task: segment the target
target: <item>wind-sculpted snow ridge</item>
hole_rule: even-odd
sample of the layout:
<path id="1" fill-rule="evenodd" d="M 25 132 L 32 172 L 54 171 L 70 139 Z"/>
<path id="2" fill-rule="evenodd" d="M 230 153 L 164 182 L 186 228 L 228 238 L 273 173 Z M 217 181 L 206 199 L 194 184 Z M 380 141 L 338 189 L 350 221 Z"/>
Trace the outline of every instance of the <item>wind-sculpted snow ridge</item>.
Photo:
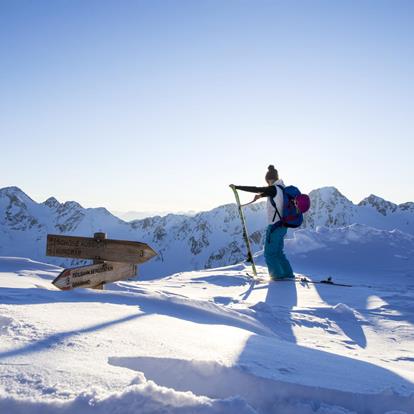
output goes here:
<path id="1" fill-rule="evenodd" d="M 257 413 L 243 400 L 238 396 L 227 399 L 216 400 L 203 396 L 197 396 L 190 392 L 181 392 L 168 388 L 160 386 L 151 381 L 147 381 L 142 375 L 136 377 L 134 384 L 127 386 L 124 391 L 114 393 L 98 391 L 85 392 L 74 398 L 59 400 L 54 399 L 14 398 L 0 395 L 0 412 L 10 414 L 116 414 L 120 413 L 125 414 L 193 414 L 197 413 L 204 414 L 253 414 Z"/>
<path id="2" fill-rule="evenodd" d="M 374 413 L 384 413 L 392 410 L 409 411 L 414 403 L 414 396 L 401 396 L 389 390 L 376 394 L 369 394 L 341 391 L 334 388 L 324 388 L 300 385 L 290 382 L 283 382 L 255 375 L 249 371 L 249 367 L 244 365 L 228 367 L 220 363 L 208 361 L 182 360 L 171 358 L 122 357 L 113 357 L 108 360 L 110 364 L 127 368 L 143 373 L 154 382 L 183 392 L 190 391 L 197 395 L 204 395 L 214 399 L 227 400 L 236 396 L 243 400 L 258 413 L 288 413 L 292 412 L 309 413 L 345 413 L 355 412 L 360 413 L 368 411 Z"/>
<path id="3" fill-rule="evenodd" d="M 413 397 L 402 397 L 390 391 L 374 395 L 351 393 L 314 387 L 309 387 L 261 378 L 253 375 L 239 367 L 227 367 L 215 362 L 205 361 L 190 361 L 167 358 L 124 358 L 114 357 L 109 359 L 109 363 L 115 366 L 124 367 L 138 372 L 132 383 L 120 392 L 110 393 L 97 390 L 83 393 L 77 397 L 65 400 L 10 398 L 0 395 L 0 412 L 14 414 L 54 414 L 58 412 L 64 414 L 94 413 L 103 414 L 162 414 L 166 413 L 179 414 L 267 414 L 271 413 L 286 414 L 308 414 L 401 413 L 409 413 L 414 403 Z M 155 380 L 146 379 L 147 375 Z M 158 384 L 169 384 L 164 386 Z"/>
<path id="4" fill-rule="evenodd" d="M 148 243 L 160 254 L 142 267 L 141 276 L 149 278 L 155 278 L 181 271 L 198 270 L 229 265 L 245 260 L 246 254 L 239 217 L 235 204 L 228 204 L 191 216 L 171 214 L 163 217 L 157 216 L 129 222 L 122 221 L 104 208 L 84 208 L 75 201 L 61 203 L 52 197 L 41 203 L 37 203 L 17 187 L 0 188 L 0 255 L 28 257 L 34 260 L 45 261 L 64 267 L 86 264 L 86 260 L 77 260 L 57 258 L 49 258 L 45 257 L 46 237 L 47 233 L 87 236 L 99 231 L 106 232 L 110 238 L 142 241 Z M 371 195 L 356 206 L 334 187 L 325 187 L 311 192 L 311 210 L 306 214 L 303 229 L 315 230 L 320 226 L 331 228 L 348 226 L 356 223 L 388 231 L 396 229 L 408 234 L 414 234 L 414 203 L 406 203 L 397 205 Z M 253 251 L 258 252 L 263 246 L 266 225 L 265 202 L 246 206 L 245 213 Z M 230 191 L 229 200 L 233 201 Z"/>

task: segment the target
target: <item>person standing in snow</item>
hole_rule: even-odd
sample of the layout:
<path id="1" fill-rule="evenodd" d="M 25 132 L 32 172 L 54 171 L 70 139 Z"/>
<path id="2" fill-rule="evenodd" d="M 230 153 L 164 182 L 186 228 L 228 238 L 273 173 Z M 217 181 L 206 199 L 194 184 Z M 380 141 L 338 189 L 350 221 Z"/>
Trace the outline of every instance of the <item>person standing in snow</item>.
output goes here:
<path id="1" fill-rule="evenodd" d="M 267 210 L 268 224 L 265 241 L 264 254 L 270 277 L 275 280 L 280 279 L 294 278 L 292 268 L 284 253 L 284 238 L 288 229 L 284 226 L 273 226 L 281 219 L 280 215 L 283 211 L 283 191 L 278 186 L 286 187 L 279 177 L 278 172 L 273 165 L 269 165 L 265 178 L 268 185 L 267 187 L 239 186 L 233 184 L 229 185 L 237 190 L 255 193 L 259 193 L 254 198 L 254 202 L 263 197 L 267 197 Z"/>

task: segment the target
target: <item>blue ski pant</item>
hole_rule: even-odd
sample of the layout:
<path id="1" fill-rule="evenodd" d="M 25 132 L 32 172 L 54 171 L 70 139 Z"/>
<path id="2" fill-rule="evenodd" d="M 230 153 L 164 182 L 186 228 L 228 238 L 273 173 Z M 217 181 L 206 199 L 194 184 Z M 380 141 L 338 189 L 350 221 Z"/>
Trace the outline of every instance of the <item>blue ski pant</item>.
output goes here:
<path id="1" fill-rule="evenodd" d="M 284 238 L 287 232 L 287 227 L 278 227 L 271 232 L 271 225 L 269 225 L 267 229 L 265 243 L 264 254 L 269 273 L 272 279 L 290 278 L 294 277 L 293 271 L 291 266 L 283 251 L 284 247 Z"/>

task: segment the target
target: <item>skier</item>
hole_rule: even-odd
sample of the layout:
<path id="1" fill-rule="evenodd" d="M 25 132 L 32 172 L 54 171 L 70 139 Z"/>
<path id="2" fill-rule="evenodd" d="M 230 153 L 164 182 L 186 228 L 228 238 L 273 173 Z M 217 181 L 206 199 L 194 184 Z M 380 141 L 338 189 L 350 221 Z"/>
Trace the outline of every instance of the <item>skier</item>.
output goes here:
<path id="1" fill-rule="evenodd" d="M 283 192 L 278 186 L 286 187 L 279 177 L 278 172 L 273 165 L 270 165 L 265 177 L 268 187 L 238 186 L 231 184 L 230 187 L 243 191 L 257 193 L 253 201 L 256 201 L 263 197 L 267 197 L 267 208 L 268 224 L 265 241 L 264 254 L 270 277 L 274 280 L 294 278 L 292 268 L 283 251 L 284 245 L 284 238 L 287 232 L 287 227 L 275 224 L 282 220 L 280 214 L 282 214 L 284 201 Z"/>

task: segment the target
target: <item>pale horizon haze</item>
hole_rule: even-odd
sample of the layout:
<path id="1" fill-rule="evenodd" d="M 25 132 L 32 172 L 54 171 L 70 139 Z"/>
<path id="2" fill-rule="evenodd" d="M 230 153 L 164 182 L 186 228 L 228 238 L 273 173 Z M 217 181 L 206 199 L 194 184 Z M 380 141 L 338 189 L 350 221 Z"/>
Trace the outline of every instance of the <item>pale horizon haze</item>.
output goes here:
<path id="1" fill-rule="evenodd" d="M 75 200 L 85 207 L 105 207 L 112 211 L 173 211 L 206 210 L 235 201 L 228 184 L 263 186 L 268 164 L 274 164 L 286 184 L 294 184 L 304 192 L 324 186 L 334 186 L 352 201 L 357 202 L 372 193 L 396 203 L 414 201 L 413 133 L 414 105 L 414 3 L 408 0 L 348 1 L 202 1 L 16 1 L 0 1 L 0 135 L 1 142 L 0 187 L 18 186 L 39 203 L 54 195 L 59 201 Z M 246 193 L 241 200 L 248 201 L 253 197 Z"/>

